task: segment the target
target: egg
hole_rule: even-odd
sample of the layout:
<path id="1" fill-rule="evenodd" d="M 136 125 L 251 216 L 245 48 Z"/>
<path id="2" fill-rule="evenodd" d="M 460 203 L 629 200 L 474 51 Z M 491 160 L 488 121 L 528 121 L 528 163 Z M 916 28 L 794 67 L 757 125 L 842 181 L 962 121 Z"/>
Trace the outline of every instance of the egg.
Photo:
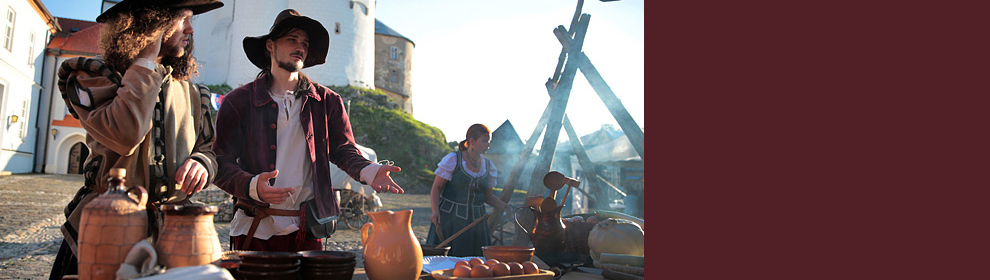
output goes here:
<path id="1" fill-rule="evenodd" d="M 460 260 L 455 264 L 455 268 L 457 266 L 466 266 L 470 268 L 471 267 L 470 263 L 466 260 Z"/>
<path id="2" fill-rule="evenodd" d="M 524 269 L 522 265 L 520 263 L 516 262 L 511 262 L 506 265 L 508 265 L 510 269 L 511 275 L 519 275 L 524 274 Z"/>
<path id="3" fill-rule="evenodd" d="M 509 266 L 505 263 L 499 263 L 492 266 L 491 267 L 493 277 L 497 277 L 511 275 L 511 271 Z"/>
<path id="4" fill-rule="evenodd" d="M 493 276 L 492 271 L 489 267 L 483 264 L 478 264 L 480 265 L 473 266 L 473 267 L 470 272 L 470 277 L 473 278 L 488 278 Z"/>
<path id="5" fill-rule="evenodd" d="M 491 267 L 496 264 L 497 264 L 501 263 L 497 260 L 495 259 L 487 259 L 484 264 L 490 267 Z"/>
<path id="6" fill-rule="evenodd" d="M 585 221 L 588 223 L 592 223 L 597 224 L 599 222 L 599 218 L 596 216 L 591 216 Z"/>
<path id="7" fill-rule="evenodd" d="M 483 260 L 480 258 L 472 258 L 468 260 L 469 264 L 472 268 L 475 266 L 482 264 L 484 264 L 484 260 Z"/>
<path id="8" fill-rule="evenodd" d="M 539 273 L 539 271 L 538 267 L 534 262 L 530 261 L 525 261 L 527 262 L 522 263 L 524 273 L 527 274 L 535 274 Z M 473 274 L 473 269 L 472 271 L 472 276 Z"/>
<path id="9" fill-rule="evenodd" d="M 466 266 L 455 266 L 454 270 L 453 271 L 453 276 L 456 277 L 463 277 L 467 278 L 471 277 L 472 270 L 470 267 Z"/>

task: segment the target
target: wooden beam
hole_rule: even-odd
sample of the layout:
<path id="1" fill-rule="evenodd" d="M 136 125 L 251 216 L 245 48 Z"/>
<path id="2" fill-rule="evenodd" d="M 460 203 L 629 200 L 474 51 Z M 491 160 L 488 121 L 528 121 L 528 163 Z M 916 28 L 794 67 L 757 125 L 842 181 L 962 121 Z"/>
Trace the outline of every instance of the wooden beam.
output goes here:
<path id="1" fill-rule="evenodd" d="M 599 96 L 626 135 L 641 158 L 645 161 L 644 142 L 645 140 L 643 131 L 628 112 L 585 54 L 581 52 L 579 53 L 569 54 L 569 59 L 577 60 L 581 71 L 592 87 Z"/>
<path id="2" fill-rule="evenodd" d="M 564 115 L 575 76 L 579 66 L 579 62 L 569 58 L 565 63 L 564 69 L 559 81 L 554 89 L 550 103 L 551 110 L 539 155 L 531 179 L 531 185 L 536 185 L 536 182 L 542 182 L 542 178 L 550 169 L 561 129 Z M 572 51 L 568 53 L 568 58 L 581 50 L 591 16 L 587 14 L 582 14 L 577 25 L 577 30 L 574 38 L 571 42 Z M 546 190 L 542 190 L 537 187 L 530 187 L 528 193 L 529 196 L 545 193 Z"/>
<path id="3" fill-rule="evenodd" d="M 606 194 L 601 187 L 598 176 L 598 170 L 587 154 L 579 137 L 574 130 L 568 117 L 565 114 L 564 119 L 564 128 L 570 139 L 572 148 L 578 159 L 579 163 L 582 167 L 582 180 L 588 184 L 588 187 L 594 195 L 590 197 L 593 202 L 590 208 L 595 209 L 607 209 L 608 205 L 607 200 L 603 207 L 597 198 L 607 198 Z"/>

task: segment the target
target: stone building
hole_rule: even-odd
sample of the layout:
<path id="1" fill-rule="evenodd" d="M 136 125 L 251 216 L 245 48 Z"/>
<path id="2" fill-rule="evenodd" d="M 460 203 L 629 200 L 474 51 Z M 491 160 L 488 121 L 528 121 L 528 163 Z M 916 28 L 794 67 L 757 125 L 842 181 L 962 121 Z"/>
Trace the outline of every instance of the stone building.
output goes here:
<path id="1" fill-rule="evenodd" d="M 193 22 L 196 49 L 194 53 L 201 65 L 200 74 L 195 81 L 199 83 L 216 85 L 225 84 L 235 88 L 254 80 L 260 70 L 249 61 L 243 50 L 242 39 L 248 36 L 252 37 L 267 34 L 277 14 L 285 9 L 291 8 L 299 11 L 303 15 L 321 22 L 330 34 L 330 43 L 326 63 L 305 69 L 301 71 L 318 83 L 325 85 L 350 85 L 374 89 L 374 32 L 375 0 L 240 0 L 238 1 L 226 1 L 223 7 L 194 17 Z"/>
<path id="2" fill-rule="evenodd" d="M 411 114 L 413 113 L 412 102 L 412 51 L 415 45 L 410 39 L 400 34 L 380 21 L 375 19 L 375 87 L 384 92 L 394 99 L 401 109 Z"/>

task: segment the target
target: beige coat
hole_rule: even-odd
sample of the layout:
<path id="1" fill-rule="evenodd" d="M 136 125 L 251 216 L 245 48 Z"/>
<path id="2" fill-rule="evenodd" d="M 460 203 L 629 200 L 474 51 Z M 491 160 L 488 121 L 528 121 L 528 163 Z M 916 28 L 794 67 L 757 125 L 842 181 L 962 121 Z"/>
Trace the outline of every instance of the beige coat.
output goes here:
<path id="1" fill-rule="evenodd" d="M 172 202 L 185 198 L 184 194 L 175 191 L 175 171 L 190 158 L 197 160 L 205 166 L 208 172 L 208 182 L 212 182 L 216 172 L 216 156 L 212 150 L 214 131 L 209 109 L 210 103 L 210 92 L 204 87 L 173 79 L 170 75 L 171 68 L 159 65 L 155 71 L 132 64 L 122 76 L 105 66 L 99 57 L 90 59 L 80 57 L 67 60 L 60 66 L 58 74 L 58 86 L 71 114 L 78 119 L 87 133 L 86 143 L 91 152 L 85 163 L 86 187 L 97 193 L 103 193 L 108 187 L 107 179 L 110 168 L 127 168 L 126 178 L 128 186 L 138 185 L 147 188 L 152 185 L 149 165 L 153 163 L 152 120 L 160 89 L 164 90 L 164 106 L 165 176 L 168 182 L 159 186 L 160 197 L 149 197 L 149 208 L 155 207 L 162 202 Z M 83 205 L 96 196 L 81 190 L 66 209 L 68 217 L 67 226 L 63 226 L 63 232 L 75 252 L 75 240 L 79 216 Z M 155 194 L 155 190 L 149 189 L 149 194 Z"/>

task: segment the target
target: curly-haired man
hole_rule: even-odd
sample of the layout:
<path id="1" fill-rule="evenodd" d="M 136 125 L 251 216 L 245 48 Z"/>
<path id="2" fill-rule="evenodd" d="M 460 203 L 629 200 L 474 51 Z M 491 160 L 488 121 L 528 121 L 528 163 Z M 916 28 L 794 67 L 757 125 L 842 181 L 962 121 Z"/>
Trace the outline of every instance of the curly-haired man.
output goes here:
<path id="1" fill-rule="evenodd" d="M 85 183 L 65 209 L 67 219 L 62 228 L 64 239 L 52 268 L 49 279 L 61 279 L 63 275 L 78 274 L 76 254 L 80 217 L 85 205 L 108 188 L 107 176 L 111 168 L 125 168 L 127 184 L 143 186 L 148 190 L 148 236 L 156 237 L 160 218 L 157 207 L 164 203 L 184 202 L 188 196 L 200 191 L 212 181 L 216 170 L 216 157 L 212 150 L 214 132 L 209 109 L 209 91 L 188 81 L 189 77 L 197 73 L 193 55 L 191 16 L 224 6 L 216 0 L 124 0 L 98 16 L 95 21 L 103 24 L 98 44 L 105 54 L 91 59 L 81 57 L 70 59 L 61 64 L 58 73 L 58 86 L 71 114 L 78 119 L 87 133 L 87 145 L 91 150 L 84 167 Z"/>

